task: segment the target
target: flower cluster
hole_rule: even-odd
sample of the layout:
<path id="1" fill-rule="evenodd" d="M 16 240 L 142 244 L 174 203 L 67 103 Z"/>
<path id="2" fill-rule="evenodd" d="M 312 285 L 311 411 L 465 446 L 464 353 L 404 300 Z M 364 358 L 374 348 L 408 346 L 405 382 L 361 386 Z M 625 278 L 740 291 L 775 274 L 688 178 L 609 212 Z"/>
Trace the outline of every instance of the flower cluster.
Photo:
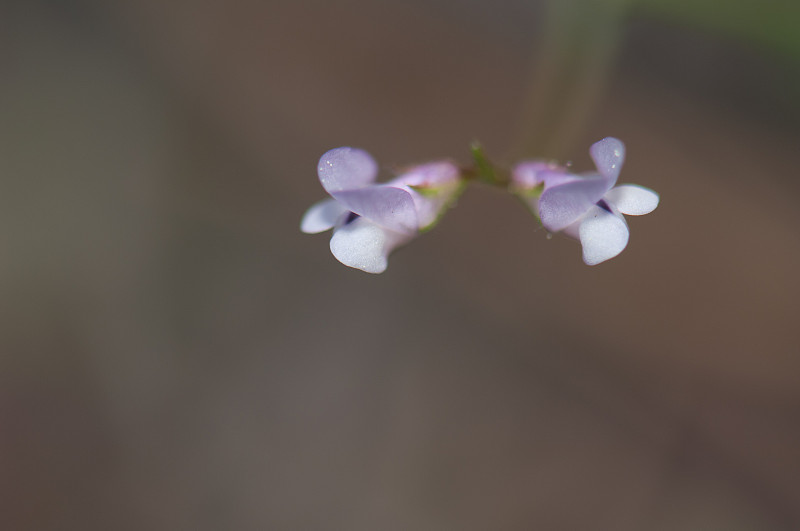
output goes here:
<path id="1" fill-rule="evenodd" d="M 318 170 L 320 182 L 331 197 L 312 206 L 302 218 L 301 231 L 315 233 L 333 229 L 330 247 L 333 254 L 343 264 L 371 273 L 381 273 L 386 269 L 388 256 L 393 250 L 433 227 L 447 208 L 452 205 L 468 181 L 480 175 L 486 160 L 477 156 L 478 170 L 464 169 L 448 161 L 434 162 L 414 167 L 385 183 L 375 183 L 379 167 L 370 155 L 359 149 L 344 147 L 326 152 L 319 161 Z M 624 145 L 618 139 L 606 138 L 594 144 L 590 150 L 598 172 L 584 175 L 571 174 L 566 167 L 542 161 L 521 162 L 512 170 L 510 179 L 490 179 L 490 183 L 506 186 L 527 203 L 548 231 L 565 233 L 580 240 L 585 264 L 594 265 L 618 255 L 627 245 L 629 233 L 623 214 L 638 215 L 649 213 L 656 208 L 660 197 L 652 190 L 634 185 L 615 186 L 624 158 Z"/>

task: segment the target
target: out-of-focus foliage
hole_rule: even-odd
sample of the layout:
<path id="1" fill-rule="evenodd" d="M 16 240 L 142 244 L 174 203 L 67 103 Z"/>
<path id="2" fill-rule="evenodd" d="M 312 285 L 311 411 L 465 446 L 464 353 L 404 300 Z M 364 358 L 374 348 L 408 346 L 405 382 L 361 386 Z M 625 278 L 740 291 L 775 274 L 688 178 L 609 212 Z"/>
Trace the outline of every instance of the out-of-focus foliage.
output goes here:
<path id="1" fill-rule="evenodd" d="M 800 2 L 781 0 L 727 0 L 723 2 L 716 0 L 638 0 L 634 6 L 645 13 L 654 14 L 673 19 L 679 22 L 699 26 L 704 29 L 722 33 L 746 40 L 753 44 L 793 59 L 800 59 L 800 32 L 796 23 L 800 18 Z"/>

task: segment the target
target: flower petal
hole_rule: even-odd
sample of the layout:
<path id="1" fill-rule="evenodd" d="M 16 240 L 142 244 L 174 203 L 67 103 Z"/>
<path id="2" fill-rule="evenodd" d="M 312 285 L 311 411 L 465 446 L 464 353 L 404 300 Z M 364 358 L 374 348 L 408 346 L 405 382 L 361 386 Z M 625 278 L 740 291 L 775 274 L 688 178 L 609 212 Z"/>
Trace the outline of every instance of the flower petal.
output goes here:
<path id="1" fill-rule="evenodd" d="M 325 199 L 313 205 L 307 210 L 302 219 L 301 224 L 301 231 L 305 233 L 312 234 L 322 232 L 333 228 L 338 220 L 347 210 L 340 203 L 333 199 Z"/>
<path id="2" fill-rule="evenodd" d="M 418 229 L 418 218 L 412 197 L 406 190 L 389 186 L 377 185 L 354 190 L 337 192 L 332 194 L 346 209 L 360 215 L 385 228 L 404 233 L 416 233 Z"/>
<path id="3" fill-rule="evenodd" d="M 369 273 L 381 273 L 386 270 L 388 263 L 388 255 L 395 248 L 411 240 L 413 236 L 388 230 L 373 223 L 362 217 L 336 229 L 330 242 L 330 248 L 333 255 L 344 265 L 362 270 Z"/>
<path id="4" fill-rule="evenodd" d="M 320 181 L 327 192 L 331 194 L 338 191 L 358 189 L 373 183 L 378 173 L 378 166 L 374 159 L 366 152 L 362 150 L 348 147 L 341 147 L 326 152 L 320 159 L 318 166 L 318 173 Z"/>
<path id="5" fill-rule="evenodd" d="M 428 188 L 437 188 L 458 182 L 461 178 L 461 174 L 458 166 L 448 161 L 438 161 L 416 166 L 403 173 L 386 184 L 393 186 L 410 186 Z"/>
<path id="6" fill-rule="evenodd" d="M 625 159 L 625 145 L 619 140 L 612 137 L 608 137 L 593 144 L 590 148 L 590 154 L 596 165 L 598 172 L 610 181 L 609 188 L 613 186 L 616 182 Z"/>
<path id="7" fill-rule="evenodd" d="M 411 195 L 417 214 L 417 219 L 420 230 L 432 228 L 444 212 L 463 189 L 463 182 L 459 168 L 451 162 L 445 161 L 441 162 L 435 162 L 418 166 L 390 181 L 387 185 L 401 188 Z"/>
<path id="8" fill-rule="evenodd" d="M 614 204 L 621 213 L 631 215 L 643 215 L 652 212 L 659 205 L 659 195 L 651 189 L 636 185 L 621 185 L 610 190 L 605 194 L 604 199 Z"/>
<path id="9" fill-rule="evenodd" d="M 598 206 L 594 206 L 588 211 L 579 228 L 579 236 L 583 249 L 583 260 L 588 265 L 595 265 L 614 257 L 624 250 L 629 240 L 629 231 L 623 217 Z"/>
<path id="10" fill-rule="evenodd" d="M 545 188 L 560 185 L 568 182 L 580 180 L 579 176 L 569 173 L 567 169 L 554 163 L 541 161 L 527 161 L 519 164 L 512 169 L 512 180 L 515 185 L 523 189 L 533 188 L 543 183 Z"/>
<path id="11" fill-rule="evenodd" d="M 548 230 L 555 232 L 563 229 L 578 219 L 597 203 L 609 189 L 608 181 L 602 176 L 596 175 L 545 189 L 539 201 L 539 212 L 542 223 Z"/>

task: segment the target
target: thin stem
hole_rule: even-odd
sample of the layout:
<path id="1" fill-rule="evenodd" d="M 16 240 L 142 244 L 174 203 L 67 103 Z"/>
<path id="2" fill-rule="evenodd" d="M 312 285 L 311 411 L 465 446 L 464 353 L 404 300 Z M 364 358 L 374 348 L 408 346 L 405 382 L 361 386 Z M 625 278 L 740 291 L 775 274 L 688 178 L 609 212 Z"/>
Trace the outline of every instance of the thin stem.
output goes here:
<path id="1" fill-rule="evenodd" d="M 462 168 L 462 175 L 465 180 L 479 180 L 490 185 L 500 187 L 507 187 L 511 182 L 510 173 L 506 170 L 499 168 L 489 160 L 479 142 L 475 141 L 471 144 L 470 149 L 474 162 L 474 166 L 469 168 Z"/>

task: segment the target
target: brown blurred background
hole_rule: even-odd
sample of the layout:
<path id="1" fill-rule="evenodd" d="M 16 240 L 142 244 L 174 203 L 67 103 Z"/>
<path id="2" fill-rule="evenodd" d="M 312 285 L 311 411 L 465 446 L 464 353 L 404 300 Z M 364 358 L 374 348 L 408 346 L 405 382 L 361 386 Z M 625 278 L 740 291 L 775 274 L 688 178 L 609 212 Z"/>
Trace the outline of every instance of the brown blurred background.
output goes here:
<path id="1" fill-rule="evenodd" d="M 17 530 L 553 530 L 800 530 L 800 184 L 797 178 L 800 114 L 800 11 L 788 1 L 530 1 L 121 1 L 5 0 L 0 12 L 0 529 Z M 621 256 L 592 269 L 582 264 L 576 241 L 547 235 L 513 197 L 482 187 L 471 188 L 437 228 L 392 256 L 387 274 L 373 276 L 342 266 L 329 254 L 327 235 L 302 235 L 298 223 L 306 207 L 324 196 L 314 169 L 325 150 L 343 145 L 364 147 L 389 169 L 446 156 L 468 163 L 468 144 L 477 137 L 501 164 L 528 153 L 572 160 L 577 170 L 589 170 L 588 145 L 610 134 L 626 141 L 629 156 L 621 178 L 661 192 L 658 211 L 630 221 L 631 245 Z"/>

